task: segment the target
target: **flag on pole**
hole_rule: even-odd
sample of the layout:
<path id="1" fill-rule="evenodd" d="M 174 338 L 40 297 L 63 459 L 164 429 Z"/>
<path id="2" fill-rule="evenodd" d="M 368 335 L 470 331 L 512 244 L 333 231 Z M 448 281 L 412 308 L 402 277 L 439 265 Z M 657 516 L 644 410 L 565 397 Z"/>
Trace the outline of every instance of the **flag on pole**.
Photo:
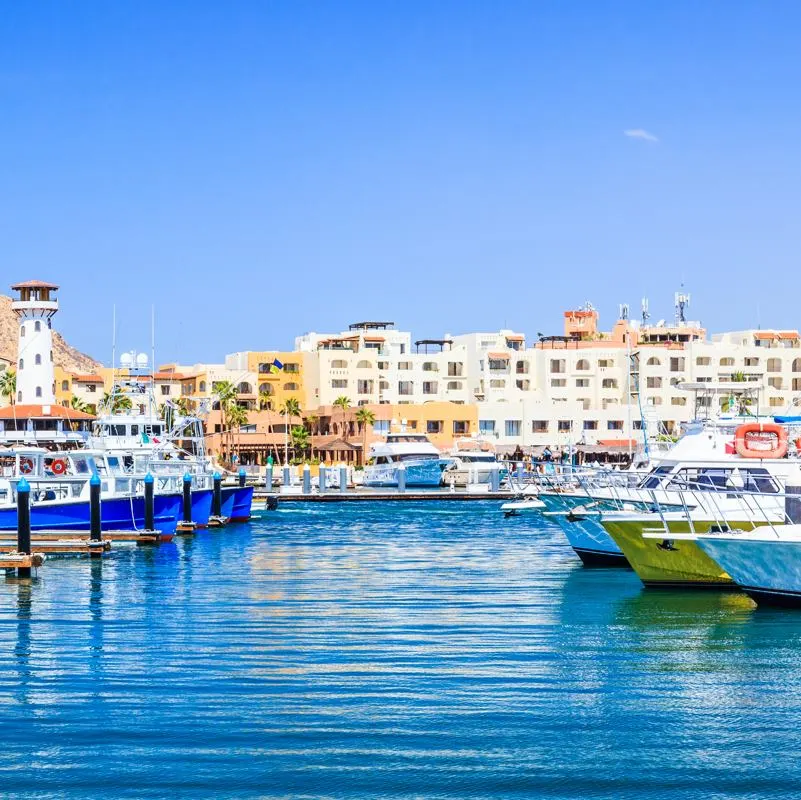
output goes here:
<path id="1" fill-rule="evenodd" d="M 270 372 L 275 373 L 283 369 L 283 363 L 276 358 L 275 358 L 271 366 Z"/>

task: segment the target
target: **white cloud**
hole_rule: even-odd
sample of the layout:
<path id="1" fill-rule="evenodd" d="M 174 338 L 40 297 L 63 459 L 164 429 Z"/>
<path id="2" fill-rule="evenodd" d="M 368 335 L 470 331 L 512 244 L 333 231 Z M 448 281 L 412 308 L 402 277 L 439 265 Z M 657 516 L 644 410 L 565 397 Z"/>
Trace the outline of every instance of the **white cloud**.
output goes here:
<path id="1" fill-rule="evenodd" d="M 657 136 L 643 129 L 629 129 L 624 131 L 624 135 L 631 138 L 654 143 L 659 142 L 659 140 Z"/>

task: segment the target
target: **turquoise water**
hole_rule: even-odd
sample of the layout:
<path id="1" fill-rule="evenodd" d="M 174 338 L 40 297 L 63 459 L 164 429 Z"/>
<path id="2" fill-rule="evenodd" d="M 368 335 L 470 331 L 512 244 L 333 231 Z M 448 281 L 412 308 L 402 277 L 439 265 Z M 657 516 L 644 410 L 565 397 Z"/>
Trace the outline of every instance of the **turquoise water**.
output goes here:
<path id="1" fill-rule="evenodd" d="M 557 529 L 532 516 L 503 520 L 495 502 L 284 506 L 263 520 L 153 548 L 118 548 L 101 562 L 51 560 L 33 583 L 0 578 L 0 796 L 473 798 L 572 797 L 723 798 L 798 797 L 801 774 L 797 753 L 801 744 L 801 613 L 758 610 L 743 595 L 645 591 L 631 571 L 583 569 Z"/>

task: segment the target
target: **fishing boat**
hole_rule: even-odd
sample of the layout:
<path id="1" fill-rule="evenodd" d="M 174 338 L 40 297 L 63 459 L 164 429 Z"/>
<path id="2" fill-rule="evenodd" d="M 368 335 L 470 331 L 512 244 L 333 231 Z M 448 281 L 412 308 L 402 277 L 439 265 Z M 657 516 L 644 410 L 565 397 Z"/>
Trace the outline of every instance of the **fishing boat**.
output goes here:
<path id="1" fill-rule="evenodd" d="M 399 469 L 405 470 L 405 485 L 409 487 L 421 487 L 434 488 L 440 486 L 443 471 L 449 463 L 449 459 L 443 458 L 439 450 L 433 445 L 425 434 L 401 431 L 396 433 L 387 433 L 386 441 L 371 444 L 368 462 L 364 470 L 363 486 L 372 487 L 398 487 Z"/>

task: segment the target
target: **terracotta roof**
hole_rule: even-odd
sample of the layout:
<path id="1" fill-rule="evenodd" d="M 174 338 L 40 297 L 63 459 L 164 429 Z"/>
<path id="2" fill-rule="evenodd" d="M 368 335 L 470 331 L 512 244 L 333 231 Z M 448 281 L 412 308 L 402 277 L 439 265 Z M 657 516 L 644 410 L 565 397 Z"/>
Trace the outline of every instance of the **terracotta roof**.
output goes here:
<path id="1" fill-rule="evenodd" d="M 777 334 L 779 339 L 789 339 L 793 340 L 799 338 L 799 331 L 782 331 Z"/>
<path id="2" fill-rule="evenodd" d="M 522 341 L 524 340 L 524 336 L 519 334 L 509 334 L 511 335 L 506 335 L 505 338 L 509 341 Z"/>
<path id="3" fill-rule="evenodd" d="M 55 290 L 59 288 L 57 285 L 39 280 L 32 280 L 26 282 L 18 283 L 11 286 L 11 290 L 19 290 L 25 288 L 45 288 Z"/>
<path id="4" fill-rule="evenodd" d="M 154 376 L 155 380 L 183 380 L 186 376 L 182 374 L 171 372 L 156 372 Z"/>
<path id="5" fill-rule="evenodd" d="M 501 352 L 488 352 L 488 357 L 492 359 L 507 360 L 510 358 L 509 354 Z"/>
<path id="6" fill-rule="evenodd" d="M 771 340 L 777 338 L 777 334 L 772 332 L 766 332 L 758 332 L 754 334 L 754 338 L 760 340 Z"/>
<path id="7" fill-rule="evenodd" d="M 84 374 L 82 375 L 73 375 L 73 381 L 80 382 L 84 382 L 103 383 L 103 377 L 97 374 Z"/>
<path id="8" fill-rule="evenodd" d="M 0 420 L 11 419 L 48 418 L 58 418 L 76 420 L 90 420 L 95 419 L 94 415 L 59 405 L 54 403 L 48 406 L 42 405 L 18 405 L 10 406 L 0 409 Z"/>

